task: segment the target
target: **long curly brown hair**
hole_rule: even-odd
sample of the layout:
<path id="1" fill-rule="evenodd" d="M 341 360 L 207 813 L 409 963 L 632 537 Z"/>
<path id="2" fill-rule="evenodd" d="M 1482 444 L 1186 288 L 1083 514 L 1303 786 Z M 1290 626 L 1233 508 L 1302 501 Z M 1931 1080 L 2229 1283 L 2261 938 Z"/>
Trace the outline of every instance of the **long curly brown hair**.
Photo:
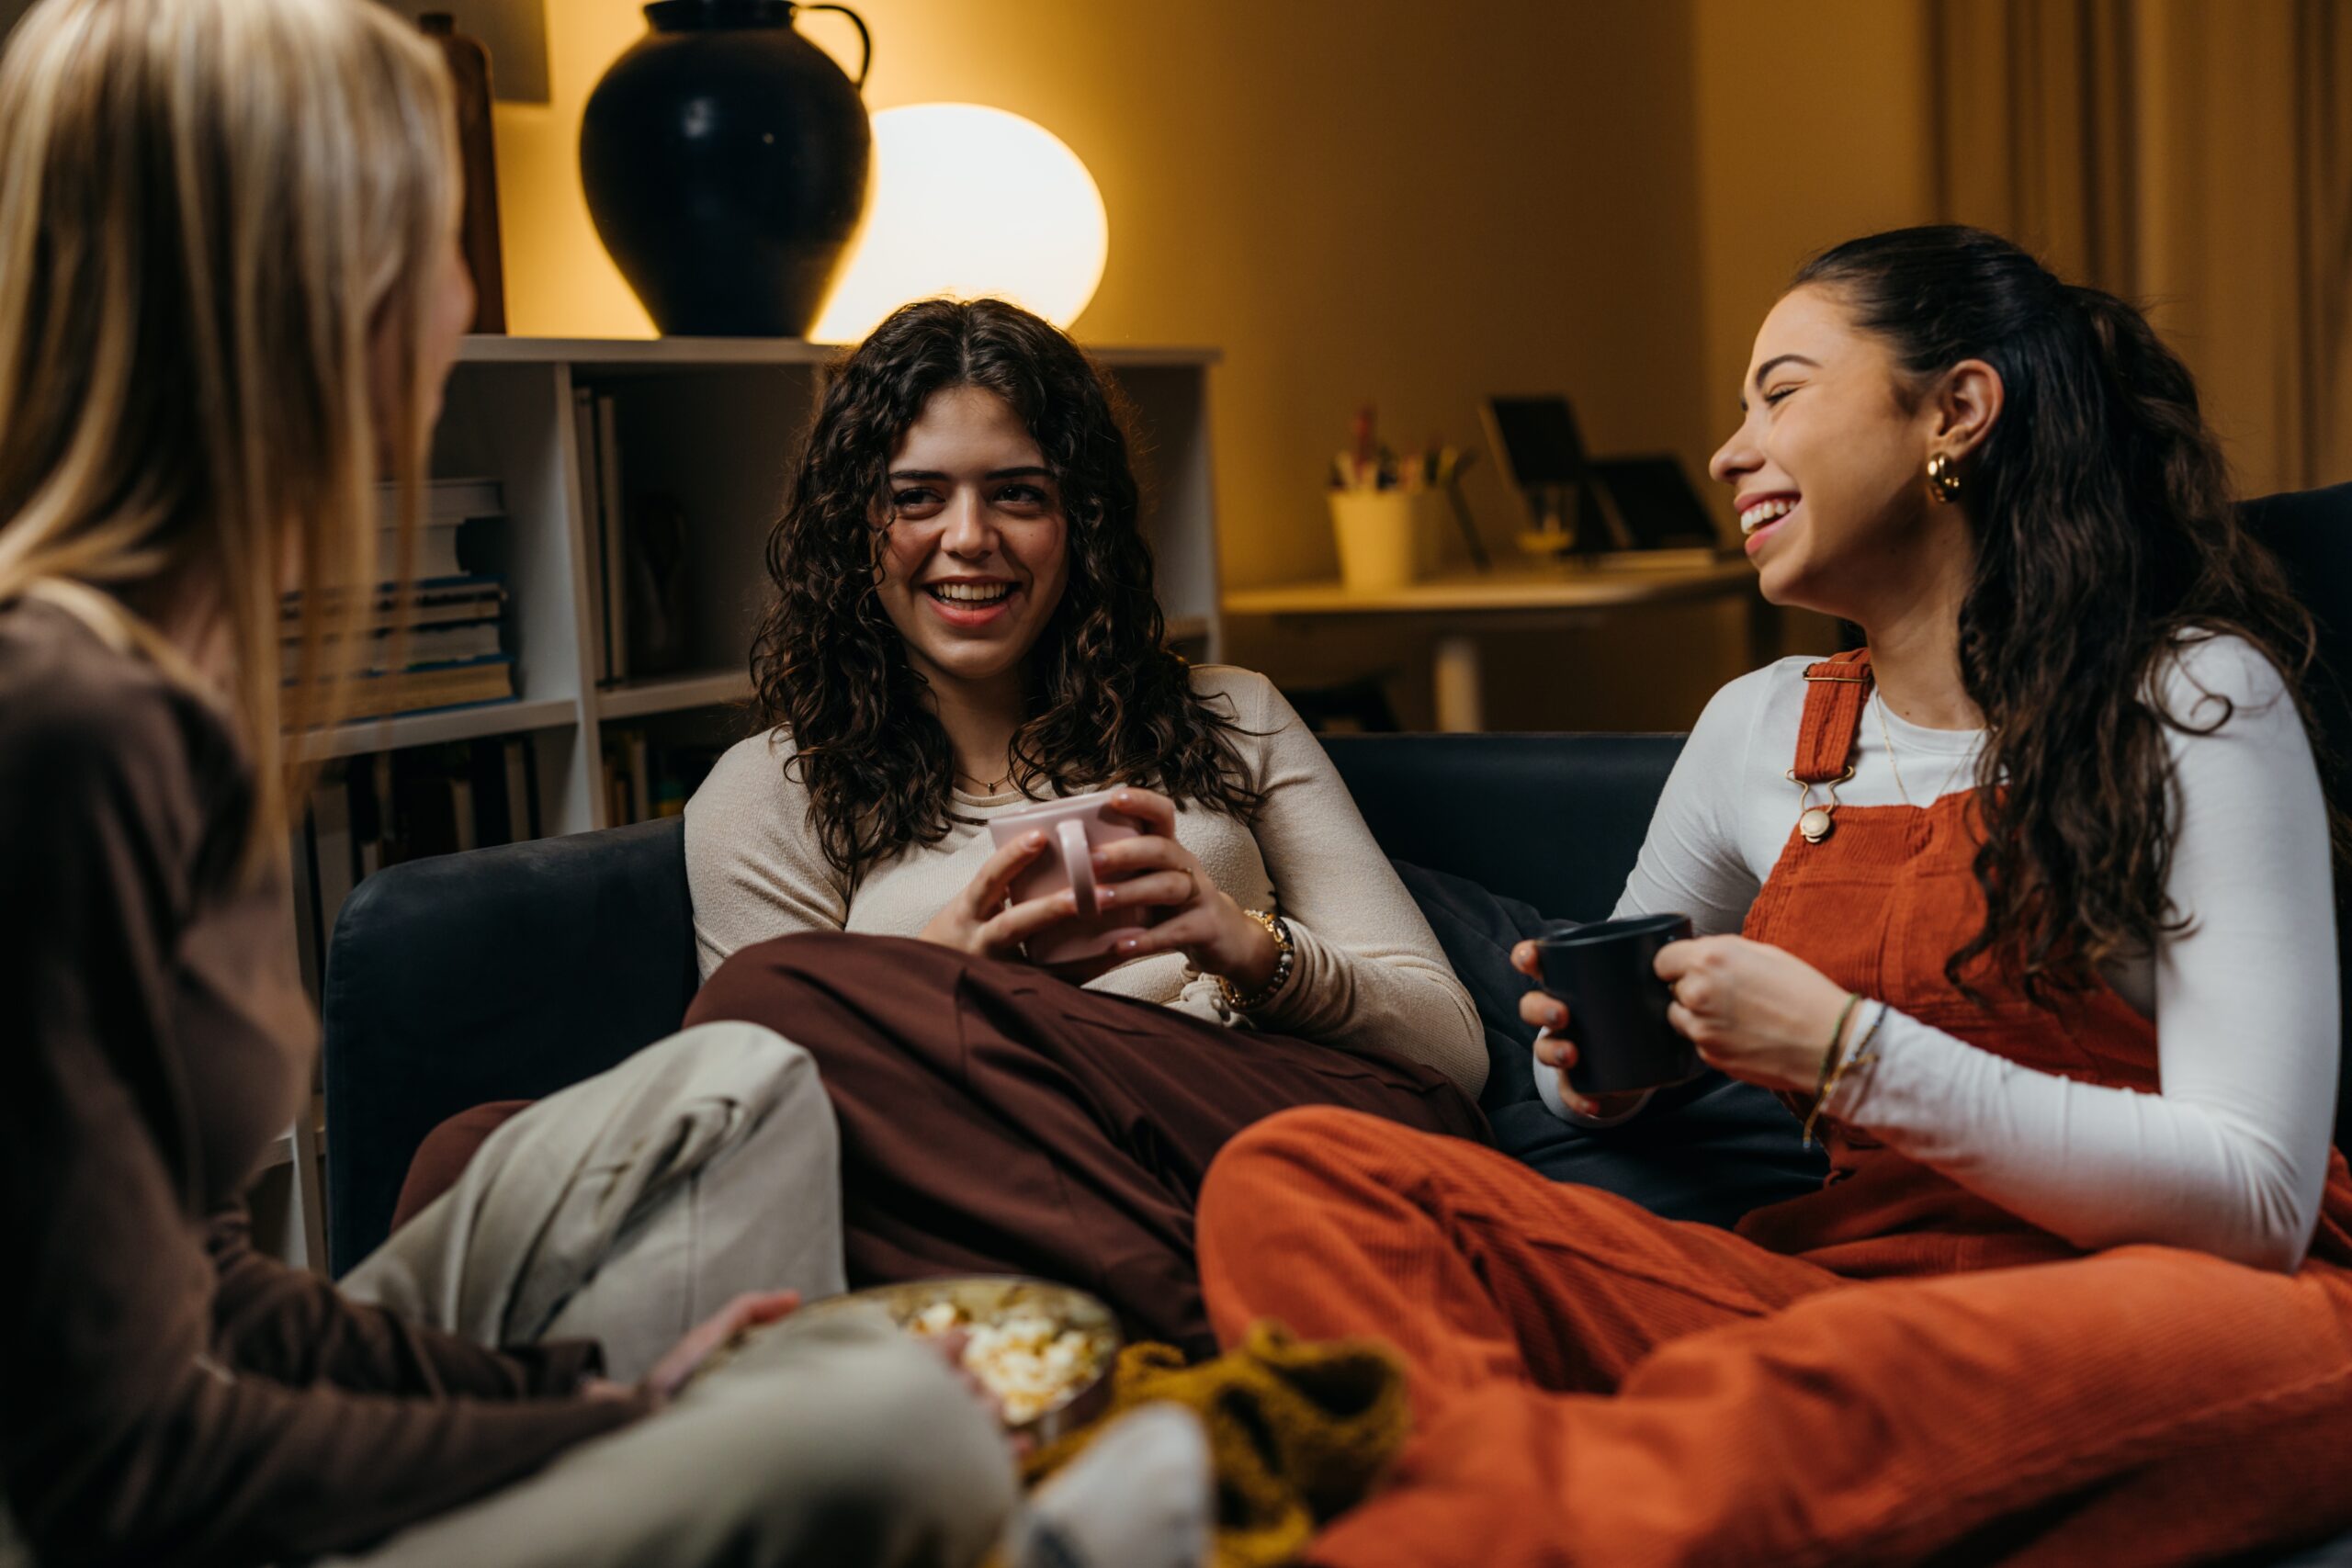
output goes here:
<path id="1" fill-rule="evenodd" d="M 1931 226 L 1881 233 L 1836 246 L 1805 264 L 1792 285 L 1827 288 L 1893 346 L 1900 367 L 1919 383 L 1965 359 L 1984 359 L 2001 374 L 2007 400 L 2002 417 L 1960 470 L 1975 543 L 1974 575 L 1959 612 L 1962 680 L 1987 724 L 1973 796 L 1985 835 L 1973 867 L 1987 905 L 1984 928 L 1946 963 L 1949 980 L 1987 954 L 2043 1004 L 2089 987 L 2102 960 L 2154 947 L 2188 920 L 2167 898 L 2173 780 L 2165 732 L 2211 733 L 2232 716 L 2226 698 L 2211 725 L 2192 724 L 2163 705 L 2167 664 L 2188 640 L 2216 632 L 2243 637 L 2275 664 L 2312 732 L 2301 682 L 2316 653 L 2315 627 L 2271 556 L 2241 525 L 2221 450 L 2201 415 L 2192 376 L 2135 309 L 2109 293 L 2064 283 L 2008 240 L 1966 227 Z M 2346 842 L 2342 818 L 2332 814 L 2335 844 Z"/>
<path id="2" fill-rule="evenodd" d="M 1128 783 L 1246 819 L 1261 804 L 1234 744 L 1240 727 L 1193 692 L 1185 662 L 1166 646 L 1122 400 L 1109 378 L 1053 325 L 1010 302 L 922 300 L 896 311 L 828 374 L 783 513 L 771 530 L 765 557 L 776 595 L 754 642 L 751 664 L 761 728 L 788 733 L 797 751 L 788 767 L 808 790 L 824 854 L 847 879 L 912 843 L 935 843 L 949 830 L 954 750 L 876 591 L 889 519 L 886 469 L 900 437 L 938 391 L 967 386 L 1000 396 L 1023 422 L 1056 480 L 1067 523 L 1067 587 L 1027 660 L 1028 710 L 1008 757 L 1019 789 L 1041 797 Z"/>

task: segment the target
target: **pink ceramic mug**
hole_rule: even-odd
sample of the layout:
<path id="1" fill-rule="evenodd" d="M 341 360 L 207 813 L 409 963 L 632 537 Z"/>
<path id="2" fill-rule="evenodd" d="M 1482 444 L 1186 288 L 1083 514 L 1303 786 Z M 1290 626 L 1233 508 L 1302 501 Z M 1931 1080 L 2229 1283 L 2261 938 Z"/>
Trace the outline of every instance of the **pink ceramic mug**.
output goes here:
<path id="1" fill-rule="evenodd" d="M 1120 941 L 1141 932 L 1149 922 L 1144 909 L 1103 911 L 1098 907 L 1091 855 L 1101 846 L 1143 833 L 1136 820 L 1109 808 L 1114 790 L 1038 803 L 990 818 L 989 829 L 995 844 L 1001 849 L 1033 830 L 1043 829 L 1049 838 L 1045 850 L 1012 882 L 1011 897 L 1016 904 L 1073 887 L 1078 895 L 1078 916 L 1031 938 L 1023 947 L 1031 962 L 1046 966 L 1073 964 L 1105 954 Z"/>

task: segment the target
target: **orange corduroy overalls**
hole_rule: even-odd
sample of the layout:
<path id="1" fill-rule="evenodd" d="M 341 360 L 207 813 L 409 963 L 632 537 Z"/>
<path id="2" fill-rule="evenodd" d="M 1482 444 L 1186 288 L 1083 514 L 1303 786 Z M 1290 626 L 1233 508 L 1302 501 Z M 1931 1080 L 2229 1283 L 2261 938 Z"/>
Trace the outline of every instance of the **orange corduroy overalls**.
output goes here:
<path id="1" fill-rule="evenodd" d="M 2352 1181 L 2335 1152 L 2311 1258 L 2290 1277 L 2181 1249 L 2135 1245 L 2086 1255 L 1922 1165 L 1831 1123 L 1831 1174 L 1820 1190 L 1752 1213 L 1736 1233 L 1659 1219 L 1611 1193 L 1555 1184 L 1495 1151 L 1319 1108 L 1284 1113 L 1240 1135 L 1212 1171 L 1199 1214 L 1199 1249 L 1212 1322 L 1227 1343 L 1262 1315 L 1312 1337 L 1381 1336 L 1405 1354 L 1419 1429 L 1386 1488 L 1323 1533 L 1309 1560 L 1340 1568 L 1449 1564 L 1885 1563 L 1913 1562 L 2152 1564 L 2199 1561 L 2352 1529 Z M 1841 807 L 1820 843 L 1794 832 L 1746 920 L 1745 935 L 1796 953 L 1838 983 L 2032 1069 L 2152 1093 L 2157 1086 L 2154 1027 L 2103 986 L 2052 1012 L 2032 1005 L 1988 963 L 1971 968 L 1972 1001 L 1944 979 L 1944 962 L 1982 923 L 1969 794 L 1919 807 Z M 1796 776 L 1832 779 L 1844 772 L 1869 686 L 1866 652 L 1810 667 Z"/>

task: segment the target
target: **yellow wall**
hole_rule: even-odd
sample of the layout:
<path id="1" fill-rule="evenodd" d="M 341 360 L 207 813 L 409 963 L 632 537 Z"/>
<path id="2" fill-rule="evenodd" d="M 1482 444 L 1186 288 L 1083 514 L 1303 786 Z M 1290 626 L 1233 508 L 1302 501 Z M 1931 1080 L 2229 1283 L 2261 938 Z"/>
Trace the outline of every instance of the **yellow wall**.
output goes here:
<path id="1" fill-rule="evenodd" d="M 1113 229 L 1109 270 L 1076 333 L 1096 344 L 1208 344 L 1223 348 L 1215 433 L 1227 581 L 1240 586 L 1335 570 L 1320 490 L 1323 463 L 1344 442 L 1351 409 L 1372 400 L 1395 438 L 1479 441 L 1475 400 L 1488 390 L 1559 389 L 1574 392 L 1598 449 L 1704 451 L 1693 383 L 1700 358 L 1689 0 L 1566 6 L 1494 0 L 1444 6 L 1365 6 L 1361 0 L 1207 0 L 1181 6 L 1099 0 L 865 0 L 877 44 L 869 106 L 954 98 L 996 104 L 1045 124 L 1080 152 L 1102 188 Z M 581 105 L 607 63 L 644 29 L 628 0 L 549 0 L 551 105 L 500 107 L 497 126 L 512 328 L 528 334 L 644 334 L 652 329 L 595 240 L 579 188 L 575 146 Z M 1475 500 L 1498 540 L 1509 535 L 1500 491 L 1476 470 Z M 805 32 L 848 60 L 855 45 L 839 18 L 804 17 Z"/>
<path id="2" fill-rule="evenodd" d="M 1696 67 L 1706 424 L 1713 436 L 1727 435 L 1737 416 L 1736 400 L 1756 329 L 1803 258 L 1826 245 L 1873 231 L 1934 220 L 1926 8 L 1921 0 L 1807 0 L 1802 7 L 1745 0 L 1697 0 Z"/>
<path id="3" fill-rule="evenodd" d="M 1935 220 L 1927 0 L 1807 0 L 1803 6 L 1743 0 L 1696 0 L 1695 52 L 1699 213 L 1703 352 L 1702 420 L 1711 443 L 1727 436 L 1738 419 L 1737 398 L 1757 328 L 1804 256 L 1828 244 L 1874 231 Z M 1836 630 L 1825 618 L 1799 612 L 1786 617 L 1785 645 L 1790 651 L 1828 651 Z"/>

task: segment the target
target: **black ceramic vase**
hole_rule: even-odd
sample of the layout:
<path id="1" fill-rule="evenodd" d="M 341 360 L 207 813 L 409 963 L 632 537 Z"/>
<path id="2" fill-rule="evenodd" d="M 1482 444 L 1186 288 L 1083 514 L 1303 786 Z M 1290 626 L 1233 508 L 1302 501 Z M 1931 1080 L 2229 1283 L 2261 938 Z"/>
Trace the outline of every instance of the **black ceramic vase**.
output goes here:
<path id="1" fill-rule="evenodd" d="M 652 30 L 616 60 L 594 90 L 583 113 L 580 153 L 586 199 L 600 238 L 663 334 L 803 337 L 821 306 L 864 210 L 872 134 L 860 91 L 871 57 L 870 36 L 855 13 L 835 4 L 797 6 L 784 0 L 662 0 L 643 7 Z M 865 54 L 854 83 L 791 26 L 796 10 L 841 12 L 857 27 Z"/>

